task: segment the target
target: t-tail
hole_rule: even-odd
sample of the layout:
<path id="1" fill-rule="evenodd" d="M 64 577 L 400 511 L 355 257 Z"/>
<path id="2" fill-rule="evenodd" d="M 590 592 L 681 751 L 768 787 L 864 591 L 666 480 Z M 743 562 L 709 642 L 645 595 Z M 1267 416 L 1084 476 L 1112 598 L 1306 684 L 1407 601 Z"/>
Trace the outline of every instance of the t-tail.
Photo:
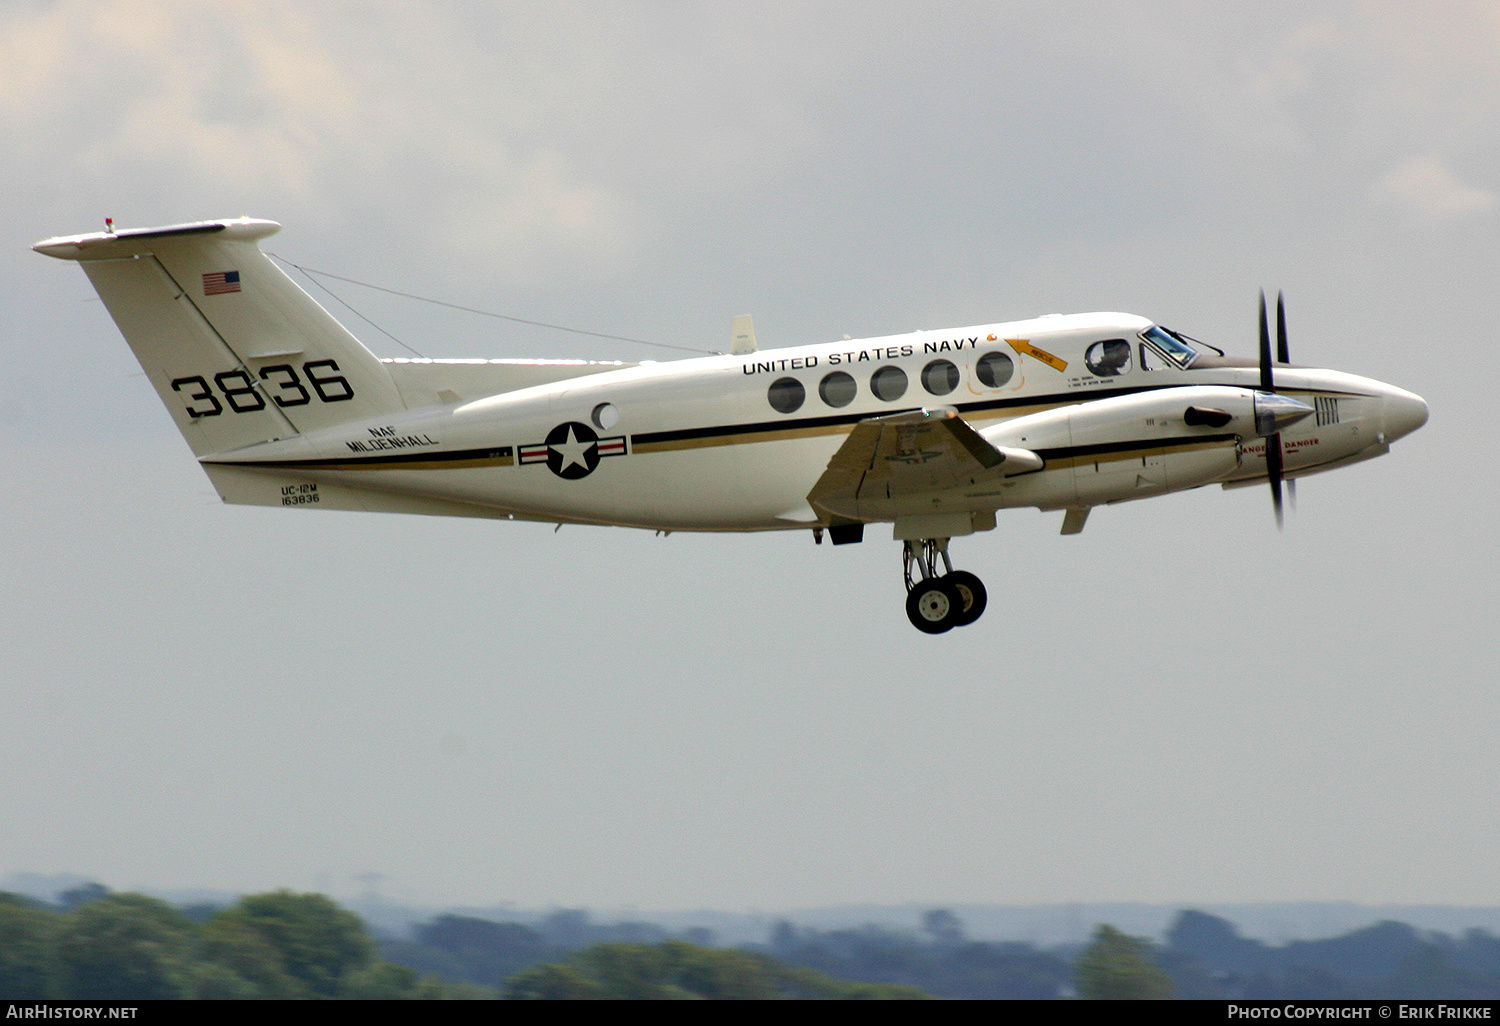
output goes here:
<path id="1" fill-rule="evenodd" d="M 192 450 L 200 457 L 404 409 L 402 398 L 383 364 L 258 248 L 258 241 L 280 230 L 276 222 L 245 218 L 55 238 L 35 244 L 34 251 L 80 263 Z"/>

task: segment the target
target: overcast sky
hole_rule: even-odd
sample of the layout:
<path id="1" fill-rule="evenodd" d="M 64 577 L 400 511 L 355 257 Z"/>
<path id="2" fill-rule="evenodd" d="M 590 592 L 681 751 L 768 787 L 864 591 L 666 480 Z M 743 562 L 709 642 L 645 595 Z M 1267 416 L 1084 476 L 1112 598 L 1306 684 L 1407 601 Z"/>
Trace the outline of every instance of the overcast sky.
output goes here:
<path id="1" fill-rule="evenodd" d="M 381 872 L 388 897 L 434 903 L 779 909 L 846 902 L 1281 901 L 1500 903 L 1500 694 L 1492 370 L 1500 312 L 1500 10 L 1492 3 L 601 4 L 9 2 L 0 7 L 0 461 L 0 872 L 78 872 L 116 887 L 361 890 L 358 874 Z M 264 247 L 302 265 L 521 317 L 703 349 L 726 348 L 732 315 L 753 313 L 762 348 L 1076 311 L 1129 310 L 1249 356 L 1257 288 L 1287 290 L 1293 361 L 1374 376 L 1425 396 L 1432 421 L 1381 459 L 1301 482 L 1298 509 L 1278 535 L 1265 489 L 1206 490 L 1097 510 L 1081 537 L 1059 537 L 1061 514 L 1015 510 L 953 551 L 989 584 L 990 611 L 975 627 L 927 638 L 904 619 L 898 547 L 877 527 L 861 546 L 815 547 L 807 534 L 716 536 L 221 506 L 79 269 L 27 249 L 51 235 L 244 214 L 285 224 Z M 338 294 L 407 345 L 429 356 L 671 358 L 670 352 L 468 317 L 342 285 Z M 407 355 L 397 342 L 333 307 L 380 356 Z"/>

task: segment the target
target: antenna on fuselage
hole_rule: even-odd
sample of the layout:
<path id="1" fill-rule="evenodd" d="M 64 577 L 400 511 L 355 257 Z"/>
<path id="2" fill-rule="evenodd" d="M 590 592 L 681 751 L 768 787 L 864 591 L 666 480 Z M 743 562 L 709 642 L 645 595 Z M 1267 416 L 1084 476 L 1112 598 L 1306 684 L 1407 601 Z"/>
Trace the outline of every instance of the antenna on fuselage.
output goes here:
<path id="1" fill-rule="evenodd" d="M 757 344 L 751 315 L 740 315 L 733 318 L 731 333 L 731 355 L 743 355 L 757 352 Z"/>

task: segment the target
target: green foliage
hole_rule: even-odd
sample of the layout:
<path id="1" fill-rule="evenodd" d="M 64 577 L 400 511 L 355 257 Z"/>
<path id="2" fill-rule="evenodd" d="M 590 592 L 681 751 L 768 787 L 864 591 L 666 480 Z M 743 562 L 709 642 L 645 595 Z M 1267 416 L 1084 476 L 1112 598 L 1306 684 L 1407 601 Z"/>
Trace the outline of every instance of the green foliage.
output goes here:
<path id="1" fill-rule="evenodd" d="M 50 997 L 54 994 L 56 916 L 39 908 L 22 896 L 0 891 L 0 999 L 40 999 Z"/>
<path id="2" fill-rule="evenodd" d="M 374 958 L 375 944 L 360 919 L 324 896 L 283 891 L 248 897 L 197 922 L 162 901 L 137 894 L 112 894 L 95 884 L 64 895 L 64 912 L 0 891 L 0 999 L 296 999 L 300 998 L 417 999 L 496 998 L 496 990 L 464 983 L 450 984 Z"/>
<path id="3" fill-rule="evenodd" d="M 62 918 L 56 949 L 61 996 L 76 999 L 169 999 L 185 996 L 190 976 L 188 968 L 195 937 L 194 925 L 165 902 L 137 894 L 117 894 L 78 906 Z"/>
<path id="4" fill-rule="evenodd" d="M 255 935 L 262 939 L 277 958 L 261 957 L 265 950 L 248 942 L 240 946 L 229 945 L 248 960 L 255 961 L 264 979 L 273 980 L 278 973 L 290 977 L 303 992 L 295 996 L 338 997 L 344 977 L 373 963 L 376 947 L 360 919 L 321 894 L 295 894 L 286 890 L 243 898 L 238 904 L 213 917 L 209 923 L 220 926 L 223 937 Z"/>
<path id="5" fill-rule="evenodd" d="M 522 970 L 541 963 L 566 959 L 569 950 L 552 944 L 536 929 L 516 923 L 500 923 L 464 916 L 444 915 L 415 929 L 412 941 L 385 940 L 381 945 L 383 953 L 388 960 L 452 980 L 464 980 L 503 988 L 509 979 Z"/>
<path id="6" fill-rule="evenodd" d="M 766 956 L 737 951 L 706 948 L 677 941 L 660 945 L 667 953 L 677 985 L 690 994 L 708 998 L 731 1000 L 765 1000 L 782 996 L 777 982 L 789 978 L 786 970 Z"/>
<path id="7" fill-rule="evenodd" d="M 937 997 L 960 999 L 1056 999 L 1071 979 L 1071 963 L 1021 942 L 999 943 L 967 940 L 960 918 L 945 910 L 933 909 L 922 917 L 922 935 L 873 925 L 827 931 L 796 927 L 785 921 L 777 923 L 770 936 L 769 951 L 784 962 L 819 970 L 836 978 L 874 982 L 894 982 L 916 986 Z"/>
<path id="8" fill-rule="evenodd" d="M 381 960 L 362 921 L 324 896 L 283 891 L 246 897 L 229 908 L 182 910 L 140 894 L 114 894 L 91 884 L 50 905 L 0 891 L 0 1000 L 338 998 L 385 1000 L 496 998 L 491 980 L 519 999 L 878 999 L 930 997 L 1052 997 L 1069 970 L 1056 955 L 1025 945 L 969 941 L 957 917 L 938 909 L 924 916 L 921 935 L 869 926 L 823 933 L 778 923 L 768 954 L 659 940 L 667 931 L 648 923 L 590 924 L 582 913 L 561 913 L 536 927 L 446 915 L 417 930 L 414 941 L 386 942 L 387 957 L 412 956 L 404 965 Z M 1386 921 L 1337 937 L 1273 946 L 1239 937 L 1231 924 L 1202 913 L 1183 912 L 1162 950 L 1103 924 L 1071 969 L 1077 992 L 1085 998 L 1250 998 L 1254 999 L 1403 998 L 1490 1000 L 1500 994 L 1500 939 L 1476 929 L 1457 939 Z M 588 937 L 596 943 L 567 952 L 568 937 Z M 433 973 L 474 982 L 442 982 Z"/>
<path id="9" fill-rule="evenodd" d="M 292 999 L 310 996 L 310 988 L 287 972 L 287 960 L 273 939 L 263 930 L 232 909 L 213 914 L 201 927 L 198 954 L 202 962 L 192 992 L 198 998 L 226 998 Z"/>
<path id="10" fill-rule="evenodd" d="M 602 987 L 587 977 L 578 969 L 566 964 L 543 964 L 525 970 L 513 977 L 507 988 L 505 996 L 513 1000 L 576 1000 L 597 999 L 603 997 Z"/>
<path id="11" fill-rule="evenodd" d="M 202 962 L 190 966 L 187 986 L 184 997 L 199 1000 L 253 1000 L 262 999 L 266 996 L 257 985 L 223 965 L 209 962 Z"/>
<path id="12" fill-rule="evenodd" d="M 676 940 L 661 944 L 599 943 L 580 951 L 569 963 L 540 965 L 519 973 L 510 981 L 506 996 L 513 999 L 576 1000 L 658 1000 L 691 999 L 732 1000 L 797 998 L 808 999 L 917 999 L 930 997 L 918 988 L 887 984 L 852 983 L 836 980 L 814 970 L 789 967 L 768 956 L 751 952 L 706 948 Z"/>
<path id="13" fill-rule="evenodd" d="M 1146 941 L 1128 936 L 1104 923 L 1098 927 L 1092 943 L 1080 956 L 1075 967 L 1075 981 L 1080 998 L 1101 1000 L 1147 1000 L 1172 998 L 1173 992 L 1170 977 L 1150 960 L 1151 945 Z"/>
<path id="14" fill-rule="evenodd" d="M 355 971 L 346 978 L 341 989 L 341 996 L 348 999 L 367 1000 L 429 1000 L 445 997 L 445 991 L 440 983 L 422 980 L 414 970 L 385 962 L 376 962 Z"/>

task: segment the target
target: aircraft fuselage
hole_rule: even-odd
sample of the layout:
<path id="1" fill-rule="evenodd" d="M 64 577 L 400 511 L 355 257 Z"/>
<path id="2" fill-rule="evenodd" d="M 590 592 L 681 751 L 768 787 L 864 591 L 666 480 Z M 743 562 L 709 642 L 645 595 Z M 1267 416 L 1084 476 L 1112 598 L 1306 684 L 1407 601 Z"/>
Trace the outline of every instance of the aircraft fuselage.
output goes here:
<path id="1" fill-rule="evenodd" d="M 290 479 L 475 504 L 531 519 L 614 524 L 666 530 L 744 531 L 810 527 L 819 520 L 806 497 L 853 425 L 868 418 L 928 407 L 950 407 L 993 442 L 1041 450 L 1046 463 L 1039 471 L 994 480 L 926 507 L 980 511 L 1026 506 L 1055 509 L 1125 501 L 1203 485 L 1264 479 L 1266 441 L 1240 427 L 1195 431 L 1181 423 L 1187 388 L 1217 387 L 1252 394 L 1260 378 L 1252 363 L 1202 355 L 1186 370 L 1163 359 L 1138 337 L 1152 322 L 1128 314 L 1067 316 L 630 367 L 444 406 L 415 409 L 204 457 L 205 464 L 252 470 L 278 491 Z M 1318 411 L 1281 433 L 1286 472 L 1292 478 L 1376 455 L 1427 418 L 1423 400 L 1399 388 L 1339 371 L 1278 366 L 1276 391 L 1302 400 Z M 1106 339 L 1128 342 L 1129 357 L 1097 374 L 1088 361 L 1089 350 Z M 1094 422 L 1079 425 L 1080 404 L 1086 404 Z"/>
<path id="2" fill-rule="evenodd" d="M 1024 506 L 1064 510 L 1063 534 L 1079 533 L 1093 507 L 1203 486 L 1268 480 L 1279 525 L 1283 480 L 1378 456 L 1427 419 L 1426 403 L 1402 389 L 1345 373 L 1273 363 L 1263 299 L 1258 361 L 1211 356 L 1143 317 L 1114 313 L 1062 316 L 757 352 L 749 317 L 735 318 L 732 355 L 633 366 L 537 361 L 380 361 L 271 262 L 257 244 L 280 228 L 273 222 L 242 218 L 53 238 L 36 244 L 36 251 L 81 264 L 187 442 L 226 503 L 502 518 L 701 531 L 807 529 L 838 544 L 861 540 L 867 523 L 889 523 L 902 546 L 907 616 L 920 631 L 936 634 L 977 621 L 988 601 L 980 579 L 951 565 L 949 539 L 995 528 L 997 510 Z M 1277 299 L 1277 352 L 1287 354 L 1284 313 Z"/>

